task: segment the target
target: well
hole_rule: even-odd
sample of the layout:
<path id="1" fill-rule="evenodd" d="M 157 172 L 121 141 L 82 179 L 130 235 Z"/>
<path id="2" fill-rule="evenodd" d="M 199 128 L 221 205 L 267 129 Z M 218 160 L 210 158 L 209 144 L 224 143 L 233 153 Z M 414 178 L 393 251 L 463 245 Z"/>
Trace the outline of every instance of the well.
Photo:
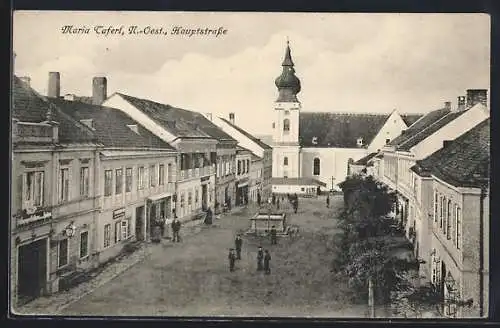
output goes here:
<path id="1" fill-rule="evenodd" d="M 250 218 L 251 222 L 251 226 L 248 232 L 258 234 L 268 234 L 272 226 L 274 225 L 278 234 L 285 234 L 287 225 L 286 220 L 286 214 L 282 212 L 272 212 L 268 213 L 264 212 L 257 212 L 254 216 Z"/>

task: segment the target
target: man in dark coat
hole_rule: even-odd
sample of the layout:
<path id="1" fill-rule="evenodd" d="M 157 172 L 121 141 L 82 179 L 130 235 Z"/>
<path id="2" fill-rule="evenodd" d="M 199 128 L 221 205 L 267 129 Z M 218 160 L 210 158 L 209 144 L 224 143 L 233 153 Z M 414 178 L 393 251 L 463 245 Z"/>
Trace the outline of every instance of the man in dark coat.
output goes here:
<path id="1" fill-rule="evenodd" d="M 274 193 L 272 196 L 272 204 L 275 205 L 276 201 L 276 196 Z"/>
<path id="2" fill-rule="evenodd" d="M 294 213 L 297 213 L 298 207 L 298 200 L 296 199 L 294 199 L 293 202 Z"/>
<path id="3" fill-rule="evenodd" d="M 234 253 L 234 249 L 231 248 L 228 255 L 229 264 L 229 268 L 230 272 L 233 272 L 235 267 L 235 263 L 236 257 Z"/>
<path id="4" fill-rule="evenodd" d="M 239 235 L 237 235 L 235 241 L 236 255 L 236 259 L 240 260 L 241 258 L 242 240 L 241 236 Z"/>
<path id="5" fill-rule="evenodd" d="M 276 201 L 276 205 L 278 210 L 279 210 L 280 204 L 280 202 L 279 197 Z"/>
<path id="6" fill-rule="evenodd" d="M 326 202 L 327 208 L 329 208 L 330 203 L 330 199 L 329 195 L 327 195 Z"/>
<path id="7" fill-rule="evenodd" d="M 271 244 L 276 245 L 277 243 L 277 231 L 274 225 L 271 228 L 270 232 L 271 238 Z"/>
<path id="8" fill-rule="evenodd" d="M 261 205 L 261 196 L 259 191 L 257 194 L 257 203 L 260 208 Z"/>
<path id="9" fill-rule="evenodd" d="M 173 242 L 180 242 L 180 238 L 179 233 L 181 225 L 180 221 L 179 221 L 176 216 L 172 222 L 171 226 L 173 233 Z"/>
<path id="10" fill-rule="evenodd" d="M 205 222 L 204 223 L 208 225 L 212 224 L 212 220 L 213 214 L 211 208 L 209 207 L 206 212 Z"/>
<path id="11" fill-rule="evenodd" d="M 269 274 L 271 273 L 270 264 L 271 257 L 269 251 L 267 250 L 265 250 L 264 261 L 264 268 L 265 274 Z"/>
<path id="12" fill-rule="evenodd" d="M 261 246 L 259 246 L 257 254 L 257 271 L 262 271 L 263 269 L 263 264 L 264 254 L 263 250 Z"/>

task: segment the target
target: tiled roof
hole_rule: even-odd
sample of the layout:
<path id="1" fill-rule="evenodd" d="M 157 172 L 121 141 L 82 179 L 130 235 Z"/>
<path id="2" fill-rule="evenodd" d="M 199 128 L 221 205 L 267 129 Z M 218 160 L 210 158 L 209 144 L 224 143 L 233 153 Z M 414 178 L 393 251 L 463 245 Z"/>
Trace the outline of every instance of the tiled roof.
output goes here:
<path id="1" fill-rule="evenodd" d="M 406 142 L 408 146 L 414 142 L 409 141 L 414 138 L 420 134 L 425 138 L 430 135 L 425 132 L 431 125 L 437 122 L 447 115 L 453 113 L 448 109 L 444 108 L 429 112 L 420 119 L 413 124 L 401 134 L 397 137 L 392 140 L 389 144 L 391 146 L 395 146 L 398 148 L 403 146 Z M 410 148 L 415 145 L 414 143 Z M 419 142 L 424 139 L 421 139 Z"/>
<path id="2" fill-rule="evenodd" d="M 367 165 L 369 161 L 370 160 L 378 154 L 377 152 L 373 152 L 364 157 L 360 159 L 353 163 L 356 165 Z"/>
<path id="3" fill-rule="evenodd" d="M 56 107 L 52 106 L 50 102 L 14 75 L 12 86 L 12 117 L 25 122 L 39 123 L 46 120 L 46 114 L 50 106 L 52 109 L 52 119 L 59 123 L 59 143 L 85 143 L 97 141 L 91 129 L 79 122 L 69 116 Z"/>
<path id="4" fill-rule="evenodd" d="M 238 126 L 223 118 L 219 118 L 245 136 L 250 139 L 254 142 L 258 144 L 261 148 L 266 149 L 272 149 L 272 148 L 261 140 L 253 136 L 249 133 L 242 129 Z"/>
<path id="5" fill-rule="evenodd" d="M 270 183 L 274 185 L 308 185 L 325 186 L 326 188 L 326 183 L 324 183 L 313 178 L 303 177 L 299 178 L 271 178 L 271 182 Z"/>
<path id="6" fill-rule="evenodd" d="M 454 111 L 449 113 L 433 123 L 429 124 L 425 129 L 413 135 L 413 137 L 399 144 L 397 148 L 399 150 L 408 151 L 419 143 L 427 138 L 447 124 L 455 119 L 464 113 L 465 111 L 458 112 Z"/>
<path id="7" fill-rule="evenodd" d="M 163 104 L 148 100 L 134 97 L 119 93 L 117 94 L 138 109 L 142 111 L 173 134 L 179 137 L 214 138 L 218 140 L 226 140 L 237 141 L 227 134 L 201 114 L 196 112 L 171 106 L 167 104 Z"/>
<path id="8" fill-rule="evenodd" d="M 409 127 L 413 124 L 419 119 L 425 115 L 421 114 L 401 114 L 400 116 L 408 127 Z"/>
<path id="9" fill-rule="evenodd" d="M 370 114 L 314 112 L 302 112 L 299 117 L 299 129 L 301 144 L 304 147 L 324 147 L 347 148 L 357 148 L 357 139 L 361 137 L 364 145 L 369 145 L 373 139 L 385 123 L 390 114 Z"/>
<path id="10" fill-rule="evenodd" d="M 422 175 L 429 173 L 444 181 L 458 187 L 480 187 L 480 179 L 489 179 L 490 171 L 489 167 L 490 161 L 490 119 L 487 119 L 451 142 L 447 145 L 416 164 L 412 170 Z"/>
<path id="11" fill-rule="evenodd" d="M 175 149 L 157 137 L 139 124 L 127 115 L 118 109 L 89 104 L 78 101 L 71 101 L 60 99 L 48 99 L 63 111 L 77 120 L 88 119 L 93 119 L 92 125 L 95 130 L 95 133 L 100 143 L 107 147 L 122 147 L 158 148 L 170 150 Z M 139 134 L 131 130 L 127 125 L 137 125 Z"/>

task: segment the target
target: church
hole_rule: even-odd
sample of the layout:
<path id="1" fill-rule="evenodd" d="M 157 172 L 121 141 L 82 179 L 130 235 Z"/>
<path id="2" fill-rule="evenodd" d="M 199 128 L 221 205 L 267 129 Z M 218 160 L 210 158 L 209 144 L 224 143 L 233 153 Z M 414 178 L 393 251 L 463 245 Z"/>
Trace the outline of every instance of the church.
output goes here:
<path id="1" fill-rule="evenodd" d="M 278 90 L 278 96 L 274 104 L 272 128 L 273 126 L 272 141 L 273 154 L 272 183 L 274 193 L 306 193 L 319 187 L 323 190 L 336 189 L 348 174 L 348 163 L 360 160 L 375 153 L 399 135 L 423 115 L 402 115 L 395 110 L 390 113 L 352 113 L 330 112 L 316 112 L 304 110 L 298 96 L 302 88 L 300 80 L 296 75 L 289 42 L 287 40 L 284 59 L 282 63 L 282 73 L 275 79 L 275 85 Z"/>

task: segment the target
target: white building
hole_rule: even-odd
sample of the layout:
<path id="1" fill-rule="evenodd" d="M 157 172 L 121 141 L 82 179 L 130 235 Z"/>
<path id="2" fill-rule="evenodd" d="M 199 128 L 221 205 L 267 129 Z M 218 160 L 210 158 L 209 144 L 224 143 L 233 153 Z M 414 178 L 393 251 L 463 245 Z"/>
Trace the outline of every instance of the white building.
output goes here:
<path id="1" fill-rule="evenodd" d="M 279 94 L 274 106 L 273 133 L 273 177 L 282 178 L 310 178 L 319 182 L 317 186 L 323 185 L 330 189 L 344 180 L 347 174 L 349 160 L 358 160 L 373 152 L 377 151 L 396 137 L 421 115 L 401 115 L 395 110 L 389 114 L 373 114 L 302 112 L 302 105 L 296 96 L 301 90 L 301 84 L 295 73 L 289 45 L 287 44 L 284 60 L 282 64 L 283 70 L 280 76 L 275 81 Z"/>

